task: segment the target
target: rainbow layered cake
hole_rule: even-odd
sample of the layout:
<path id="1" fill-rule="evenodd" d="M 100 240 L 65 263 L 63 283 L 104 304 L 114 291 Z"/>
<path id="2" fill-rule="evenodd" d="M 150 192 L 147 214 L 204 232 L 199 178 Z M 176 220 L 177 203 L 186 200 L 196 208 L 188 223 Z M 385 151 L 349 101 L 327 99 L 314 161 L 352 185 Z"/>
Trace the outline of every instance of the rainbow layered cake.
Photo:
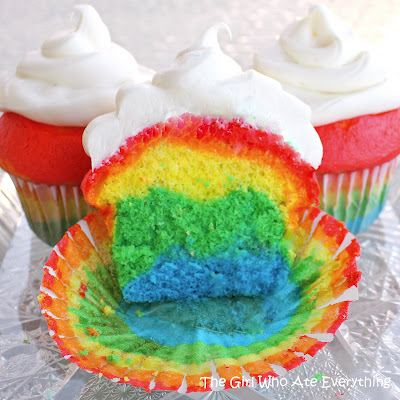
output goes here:
<path id="1" fill-rule="evenodd" d="M 87 202 L 98 210 L 71 228 L 54 250 L 44 269 L 44 279 L 39 299 L 51 333 L 65 357 L 88 370 L 100 373 L 117 382 L 124 382 L 149 389 L 176 390 L 182 392 L 214 390 L 241 386 L 248 378 L 265 379 L 277 376 L 309 359 L 330 340 L 347 315 L 349 301 L 356 298 L 359 273 L 355 262 L 360 247 L 344 225 L 313 206 L 318 202 L 319 188 L 314 172 L 322 157 L 322 145 L 309 121 L 310 111 L 306 106 L 284 91 L 278 83 L 254 71 L 243 72 L 239 65 L 221 51 L 217 38 L 218 30 L 228 28 L 220 24 L 208 29 L 194 46 L 180 53 L 172 67 L 156 74 L 152 83 L 127 85 L 117 94 L 117 111 L 95 119 L 86 129 L 83 138 L 85 149 L 92 159 L 92 168 L 81 185 Z"/>

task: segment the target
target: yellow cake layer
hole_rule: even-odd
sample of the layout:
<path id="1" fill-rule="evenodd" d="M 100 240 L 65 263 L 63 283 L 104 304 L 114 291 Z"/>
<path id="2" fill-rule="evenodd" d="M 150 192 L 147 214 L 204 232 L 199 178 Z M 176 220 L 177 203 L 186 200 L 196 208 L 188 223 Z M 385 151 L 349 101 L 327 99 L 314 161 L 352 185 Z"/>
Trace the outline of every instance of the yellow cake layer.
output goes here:
<path id="1" fill-rule="evenodd" d="M 298 178 L 292 171 L 275 166 L 269 165 L 262 165 L 252 160 L 241 158 L 229 158 L 209 152 L 188 149 L 182 146 L 163 143 L 158 146 L 148 148 L 134 166 L 125 169 L 116 175 L 108 177 L 102 187 L 97 200 L 97 204 L 114 204 L 128 196 L 145 197 L 148 193 L 149 188 L 162 187 L 177 193 L 183 194 L 192 199 L 203 201 L 225 197 L 231 191 L 250 187 L 256 191 L 266 194 L 279 208 L 286 217 L 289 210 L 294 211 L 307 196 L 306 191 L 302 194 Z"/>

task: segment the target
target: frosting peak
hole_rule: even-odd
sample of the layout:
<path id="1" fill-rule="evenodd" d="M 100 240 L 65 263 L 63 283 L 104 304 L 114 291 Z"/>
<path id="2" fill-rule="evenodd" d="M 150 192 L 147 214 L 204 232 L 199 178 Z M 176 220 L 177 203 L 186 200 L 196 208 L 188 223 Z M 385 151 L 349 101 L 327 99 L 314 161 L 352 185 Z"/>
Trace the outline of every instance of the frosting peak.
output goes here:
<path id="1" fill-rule="evenodd" d="M 194 45 L 178 53 L 177 57 L 178 57 L 193 50 L 207 49 L 208 48 L 212 49 L 215 51 L 220 51 L 222 52 L 219 44 L 218 37 L 219 32 L 223 31 L 228 34 L 230 41 L 232 38 L 232 33 L 228 25 L 222 22 L 221 22 L 212 26 L 205 31 L 203 33 L 198 40 Z"/>
<path id="2" fill-rule="evenodd" d="M 128 81 L 142 82 L 151 79 L 153 71 L 140 66 L 129 52 L 111 41 L 109 31 L 94 8 L 89 5 L 80 5 L 73 8 L 79 17 L 76 29 L 59 33 L 44 42 L 40 51 L 29 52 L 18 65 L 15 76 L 9 78 L 0 89 L 0 109 L 4 111 L 13 111 L 38 122 L 64 126 L 85 126 L 95 117 L 115 109 L 115 96 L 119 87 Z"/>
<path id="3" fill-rule="evenodd" d="M 325 68 L 330 67 L 339 67 L 349 62 L 353 61 L 360 56 L 360 48 L 364 48 L 358 37 L 349 25 L 343 21 L 339 20 L 328 8 L 322 5 L 315 5 L 310 7 L 309 16 L 295 22 L 286 28 L 280 38 L 280 43 L 285 52 L 291 59 L 299 64 L 311 67 Z"/>
<path id="4" fill-rule="evenodd" d="M 231 39 L 231 32 L 228 26 L 222 22 L 211 27 L 202 34 L 197 42 L 192 46 L 178 53 L 177 57 L 170 67 L 155 74 L 152 83 L 159 87 L 165 88 L 197 86 L 211 83 L 237 75 L 242 71 L 240 66 L 230 57 L 224 54 L 221 49 L 218 40 L 218 32 L 225 31 Z"/>
<path id="5" fill-rule="evenodd" d="M 106 48 L 111 45 L 111 38 L 108 29 L 101 19 L 99 15 L 93 7 L 88 5 L 78 5 L 73 8 L 73 13 L 78 15 L 79 19 L 76 29 L 67 31 L 61 32 L 46 40 L 43 44 L 41 48 L 43 56 L 50 58 L 59 58 L 70 57 L 82 54 L 89 54 Z"/>
<path id="6" fill-rule="evenodd" d="M 87 153 L 92 159 L 93 168 L 100 166 L 102 162 L 112 155 L 129 137 L 138 133 L 147 127 L 187 113 L 200 116 L 219 117 L 228 119 L 239 118 L 250 125 L 279 133 L 316 169 L 322 159 L 322 146 L 319 138 L 310 122 L 310 109 L 293 96 L 283 91 L 279 83 L 253 70 L 243 72 L 240 66 L 232 59 L 223 53 L 218 42 L 218 32 L 226 26 L 219 24 L 212 27 L 204 33 L 195 45 L 179 53 L 171 67 L 156 74 L 151 83 L 125 85 L 117 94 L 117 111 L 95 119 L 87 127 L 83 136 L 83 144 Z"/>
<path id="7" fill-rule="evenodd" d="M 255 56 L 255 68 L 261 72 L 273 77 L 286 84 L 301 88 L 331 93 L 346 93 L 371 87 L 384 81 L 386 73 L 371 57 L 365 46 L 348 24 L 338 19 L 327 7 L 321 5 L 311 6 L 308 16 L 296 21 L 285 29 L 279 40 L 280 49 L 275 49 L 270 53 L 270 57 Z"/>
<path id="8" fill-rule="evenodd" d="M 311 7 L 307 16 L 294 22 L 285 29 L 278 40 L 263 53 L 254 55 L 254 68 L 262 73 L 278 80 L 282 83 L 285 89 L 292 93 L 311 106 L 313 113 L 312 120 L 314 124 L 323 124 L 364 114 L 373 112 L 375 105 L 377 113 L 396 108 L 400 105 L 398 98 L 393 102 L 391 98 L 392 90 L 386 86 L 387 74 L 379 61 L 349 25 L 337 17 L 326 7 L 322 5 L 316 5 Z M 385 102 L 377 105 L 377 95 L 386 97 Z M 349 101 L 342 100 L 355 95 L 360 96 Z"/>

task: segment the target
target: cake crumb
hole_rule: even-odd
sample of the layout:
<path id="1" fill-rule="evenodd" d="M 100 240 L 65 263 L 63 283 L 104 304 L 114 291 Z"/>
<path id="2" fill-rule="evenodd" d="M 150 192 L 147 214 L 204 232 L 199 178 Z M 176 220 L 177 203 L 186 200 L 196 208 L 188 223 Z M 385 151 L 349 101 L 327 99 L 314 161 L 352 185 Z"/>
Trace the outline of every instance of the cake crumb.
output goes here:
<path id="1" fill-rule="evenodd" d="M 321 380 L 324 376 L 324 374 L 318 373 L 311 378 L 314 379 L 317 381 Z"/>
<path id="2" fill-rule="evenodd" d="M 110 306 L 105 306 L 107 307 L 103 307 L 103 310 L 104 314 L 108 315 L 111 314 L 115 313 Z"/>
<path id="3" fill-rule="evenodd" d="M 99 334 L 97 330 L 96 329 L 96 328 L 87 327 L 88 333 L 89 331 L 90 336 L 99 336 Z"/>

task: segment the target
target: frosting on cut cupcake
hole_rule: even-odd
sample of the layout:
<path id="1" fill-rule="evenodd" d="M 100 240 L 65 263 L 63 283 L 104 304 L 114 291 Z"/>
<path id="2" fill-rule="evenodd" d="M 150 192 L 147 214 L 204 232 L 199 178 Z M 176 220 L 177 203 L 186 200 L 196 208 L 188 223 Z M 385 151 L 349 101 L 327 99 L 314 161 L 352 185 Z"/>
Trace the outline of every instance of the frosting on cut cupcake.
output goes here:
<path id="1" fill-rule="evenodd" d="M 79 5 L 72 9 L 80 16 L 76 29 L 62 32 L 45 41 L 40 50 L 28 53 L 19 64 L 15 75 L 6 80 L 0 89 L 0 108 L 4 111 L 13 111 L 35 121 L 53 125 L 68 126 L 84 126 L 95 117 L 115 109 L 115 96 L 119 87 L 128 81 L 141 82 L 151 79 L 153 71 L 139 65 L 129 52 L 111 41 L 109 31 L 94 8 L 89 5 Z"/>
<path id="2" fill-rule="evenodd" d="M 320 139 L 310 123 L 310 109 L 293 96 L 283 91 L 280 83 L 253 70 L 243 72 L 240 66 L 232 59 L 223 53 L 219 45 L 217 37 L 220 30 L 230 31 L 226 24 L 217 24 L 206 31 L 195 45 L 179 53 L 171 67 L 156 74 L 151 83 L 125 85 L 116 96 L 117 111 L 100 117 L 90 123 L 84 132 L 83 141 L 85 150 L 92 159 L 92 168 L 97 167 L 123 145 L 127 138 L 140 132 L 145 128 L 167 120 L 171 117 L 189 113 L 201 116 L 220 117 L 228 119 L 239 118 L 250 125 L 278 133 L 298 151 L 303 158 L 315 168 L 320 164 L 322 153 Z"/>
<path id="3" fill-rule="evenodd" d="M 314 5 L 310 9 L 307 17 L 297 20 L 286 28 L 278 40 L 261 54 L 256 54 L 254 58 L 254 68 L 264 74 L 280 81 L 285 89 L 298 97 L 312 108 L 312 121 L 315 126 L 321 125 L 366 114 L 379 113 L 400 107 L 400 82 L 392 81 L 379 61 L 348 24 L 337 18 L 329 9 L 322 5 Z"/>

